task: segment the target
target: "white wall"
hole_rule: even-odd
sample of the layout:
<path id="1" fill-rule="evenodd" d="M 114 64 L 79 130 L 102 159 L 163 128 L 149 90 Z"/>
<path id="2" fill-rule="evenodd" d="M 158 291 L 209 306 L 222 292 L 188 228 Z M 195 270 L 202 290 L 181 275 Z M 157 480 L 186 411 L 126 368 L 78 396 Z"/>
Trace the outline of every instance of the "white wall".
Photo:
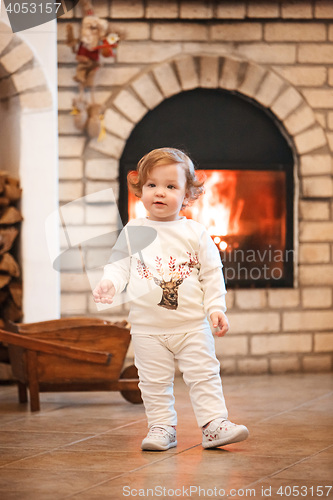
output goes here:
<path id="1" fill-rule="evenodd" d="M 48 216 L 58 208 L 58 144 L 57 121 L 57 55 L 56 51 L 57 33 L 56 20 L 42 25 L 15 34 L 29 46 L 43 71 L 50 91 L 52 95 L 52 106 L 46 110 L 35 109 L 20 111 L 19 121 L 19 128 L 16 132 L 20 139 L 19 144 L 19 167 L 15 173 L 19 175 L 23 191 L 21 207 L 24 219 L 22 224 L 21 243 L 21 263 L 23 275 L 23 300 L 24 322 L 32 322 L 58 318 L 60 314 L 60 275 L 53 269 L 51 260 L 49 255 L 48 246 L 52 248 L 52 253 L 57 253 L 59 246 L 58 228 L 56 222 L 46 241 L 45 222 Z M 3 5 L 0 20 L 9 26 L 8 19 Z M 6 151 L 1 151 L 1 156 L 5 155 Z M 7 155 L 13 157 L 13 151 Z M 5 146 L 2 141 L 1 150 Z M 12 117 L 11 122 L 16 122 Z"/>

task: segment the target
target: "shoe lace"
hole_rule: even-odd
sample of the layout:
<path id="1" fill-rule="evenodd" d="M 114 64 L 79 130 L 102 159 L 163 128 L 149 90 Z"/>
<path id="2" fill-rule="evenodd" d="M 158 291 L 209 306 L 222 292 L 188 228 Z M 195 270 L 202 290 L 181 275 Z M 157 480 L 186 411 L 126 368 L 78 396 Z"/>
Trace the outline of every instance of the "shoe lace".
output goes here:
<path id="1" fill-rule="evenodd" d="M 211 422 L 210 423 L 205 429 L 209 434 L 209 432 L 213 432 L 219 427 L 223 425 L 221 424 L 228 425 L 230 424 L 230 421 L 224 418 L 220 418 L 222 419 L 216 419 Z"/>
<path id="2" fill-rule="evenodd" d="M 170 434 L 165 428 L 157 426 L 153 426 L 149 431 L 149 434 L 150 436 L 155 435 L 164 436 L 166 434 Z"/>

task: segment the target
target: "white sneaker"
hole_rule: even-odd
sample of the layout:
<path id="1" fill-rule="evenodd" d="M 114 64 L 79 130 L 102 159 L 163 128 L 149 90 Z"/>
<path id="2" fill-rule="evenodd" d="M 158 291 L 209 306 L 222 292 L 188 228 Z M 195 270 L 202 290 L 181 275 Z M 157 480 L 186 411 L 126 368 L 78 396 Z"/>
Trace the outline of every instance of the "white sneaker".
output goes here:
<path id="1" fill-rule="evenodd" d="M 141 448 L 143 450 L 164 451 L 172 447 L 177 446 L 176 434 L 176 430 L 172 426 L 161 424 L 156 424 L 151 427 L 146 437 L 142 442 Z"/>
<path id="2" fill-rule="evenodd" d="M 228 420 L 222 418 L 218 418 L 210 422 L 208 426 L 204 429 L 202 429 L 203 435 L 202 446 L 205 448 L 212 448 L 221 446 L 242 441 L 248 438 L 249 432 L 247 428 L 243 425 L 238 425 L 233 423 Z"/>

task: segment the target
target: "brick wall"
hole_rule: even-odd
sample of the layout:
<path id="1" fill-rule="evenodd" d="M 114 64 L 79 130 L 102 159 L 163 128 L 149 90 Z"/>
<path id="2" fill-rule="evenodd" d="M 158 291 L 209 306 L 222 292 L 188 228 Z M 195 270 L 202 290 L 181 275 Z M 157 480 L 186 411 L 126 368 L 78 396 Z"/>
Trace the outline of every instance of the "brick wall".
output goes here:
<path id="1" fill-rule="evenodd" d="M 327 0 L 308 1 L 230 2 L 137 0 L 101 2 L 94 0 L 95 14 L 108 18 L 115 30 L 125 30 L 126 36 L 119 46 L 116 60 L 104 60 L 103 67 L 98 70 L 96 100 L 106 105 L 105 122 L 107 135 L 104 141 L 90 140 L 75 129 L 70 110 L 78 90 L 73 78 L 75 67 L 74 56 L 65 44 L 66 24 L 72 23 L 78 34 L 82 13 L 79 6 L 58 22 L 60 190 L 61 205 L 77 198 L 109 187 L 116 188 L 119 160 L 129 134 L 145 114 L 171 95 L 197 87 L 220 88 L 240 92 L 270 109 L 285 130 L 294 151 L 296 192 L 295 205 L 295 285 L 293 289 L 230 290 L 227 297 L 231 331 L 224 339 L 217 341 L 217 350 L 225 373 L 270 373 L 332 370 L 333 330 L 332 292 L 333 286 L 332 154 L 333 144 L 333 4 Z M 91 287 L 88 279 L 80 269 L 69 267 L 62 275 L 62 315 L 85 314 L 110 316 L 110 311 L 98 311 L 91 298 Z M 104 205 L 91 203 L 74 210 L 69 221 L 73 231 L 83 226 L 88 233 L 94 228 L 114 228 L 115 220 L 107 219 Z M 119 305 L 114 311 L 114 318 L 127 317 L 126 305 Z M 100 248 L 100 257 L 107 254 L 107 248 Z"/>

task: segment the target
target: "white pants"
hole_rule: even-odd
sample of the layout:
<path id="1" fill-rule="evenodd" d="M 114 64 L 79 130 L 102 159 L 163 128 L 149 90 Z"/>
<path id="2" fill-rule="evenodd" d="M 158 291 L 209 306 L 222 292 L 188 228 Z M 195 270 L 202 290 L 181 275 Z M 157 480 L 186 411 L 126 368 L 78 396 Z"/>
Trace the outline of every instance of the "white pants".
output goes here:
<path id="1" fill-rule="evenodd" d="M 135 355 L 135 363 L 137 367 L 140 381 L 139 386 L 141 391 L 149 426 L 156 424 L 177 425 L 177 416 L 174 406 L 175 400 L 173 392 L 173 386 L 175 370 L 174 360 L 176 359 L 180 370 L 183 374 L 184 381 L 190 388 L 189 392 L 194 412 L 199 426 L 203 426 L 212 420 L 219 417 L 227 418 L 228 414 L 224 399 L 220 374 L 220 364 L 216 357 L 214 339 L 210 329 L 197 332 L 181 334 L 159 335 L 132 334 L 132 339 Z"/>

